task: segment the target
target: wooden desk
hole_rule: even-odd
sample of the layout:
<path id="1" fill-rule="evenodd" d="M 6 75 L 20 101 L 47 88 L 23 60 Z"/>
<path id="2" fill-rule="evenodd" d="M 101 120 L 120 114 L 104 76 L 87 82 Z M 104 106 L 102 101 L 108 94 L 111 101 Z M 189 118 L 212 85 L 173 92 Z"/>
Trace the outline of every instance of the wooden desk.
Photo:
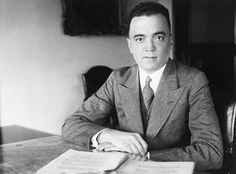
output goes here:
<path id="1" fill-rule="evenodd" d="M 60 136 L 52 136 L 30 140 L 22 141 L 14 143 L 6 144 L 0 146 L 0 174 L 33 174 L 42 167 L 69 149 L 82 150 L 87 150 L 76 145 L 64 142 Z M 194 174 L 208 174 L 210 173 L 196 171 Z"/>
<path id="2" fill-rule="evenodd" d="M 0 127 L 0 144 L 4 144 L 16 142 L 32 139 L 45 137 L 54 135 L 49 133 L 48 133 L 36 130 L 35 130 L 21 126 L 17 125 L 9 125 L 11 126 L 6 126 Z"/>
<path id="3" fill-rule="evenodd" d="M 49 136 L 51 137 L 47 137 L 30 140 L 13 143 L 2 145 L 0 147 L 0 173 L 3 174 L 32 174 L 34 173 L 49 162 L 71 148 L 78 150 L 86 150 L 78 146 L 68 143 L 64 142 L 61 137 L 57 136 Z"/>

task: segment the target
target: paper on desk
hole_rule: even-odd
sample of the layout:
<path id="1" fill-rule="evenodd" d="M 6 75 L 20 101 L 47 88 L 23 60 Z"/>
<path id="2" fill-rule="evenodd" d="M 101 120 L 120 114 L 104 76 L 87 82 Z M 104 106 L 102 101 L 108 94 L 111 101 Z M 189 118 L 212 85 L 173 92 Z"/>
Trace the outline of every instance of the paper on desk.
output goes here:
<path id="1" fill-rule="evenodd" d="M 138 174 L 192 174 L 194 170 L 195 163 L 193 162 L 162 162 L 146 161 L 128 160 L 118 169 L 118 173 Z"/>
<path id="2" fill-rule="evenodd" d="M 36 174 L 72 174 L 93 173 L 103 173 L 103 171 L 110 170 L 117 168 L 121 162 L 125 160 L 128 154 L 116 152 L 88 152 L 78 151 L 70 149 L 55 159 L 39 170 Z"/>

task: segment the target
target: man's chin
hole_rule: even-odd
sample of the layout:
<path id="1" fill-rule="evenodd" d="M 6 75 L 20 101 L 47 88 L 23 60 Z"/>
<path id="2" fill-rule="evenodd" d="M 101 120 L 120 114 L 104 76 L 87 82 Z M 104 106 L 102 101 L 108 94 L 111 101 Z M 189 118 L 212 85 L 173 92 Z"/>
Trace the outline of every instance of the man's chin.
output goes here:
<path id="1" fill-rule="evenodd" d="M 147 73 L 152 73 L 160 69 L 159 66 L 155 66 L 152 65 L 148 66 L 144 66 L 142 69 Z"/>

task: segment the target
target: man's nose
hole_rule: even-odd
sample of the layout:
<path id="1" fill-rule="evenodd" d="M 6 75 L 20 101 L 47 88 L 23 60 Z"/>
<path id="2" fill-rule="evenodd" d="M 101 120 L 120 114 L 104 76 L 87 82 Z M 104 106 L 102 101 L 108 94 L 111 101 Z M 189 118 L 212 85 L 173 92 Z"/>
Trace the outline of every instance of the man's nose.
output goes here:
<path id="1" fill-rule="evenodd" d="M 145 52 L 146 51 L 154 51 L 156 49 L 153 39 L 148 39 L 146 42 Z"/>

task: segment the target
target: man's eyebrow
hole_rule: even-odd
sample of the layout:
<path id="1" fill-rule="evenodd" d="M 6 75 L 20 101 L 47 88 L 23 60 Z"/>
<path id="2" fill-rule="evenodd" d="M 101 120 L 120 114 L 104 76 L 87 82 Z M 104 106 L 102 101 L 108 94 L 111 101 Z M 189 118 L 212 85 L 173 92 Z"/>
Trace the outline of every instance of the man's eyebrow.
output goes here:
<path id="1" fill-rule="evenodd" d="M 156 32 L 152 35 L 155 35 L 153 36 L 161 34 L 162 35 L 166 36 L 167 35 L 166 32 L 162 31 L 157 31 L 159 32 Z M 144 37 L 144 34 L 135 34 L 133 37 L 133 38 L 140 37 Z"/>
<path id="2" fill-rule="evenodd" d="M 133 38 L 140 37 L 144 37 L 144 34 L 137 34 L 133 36 Z"/>
<path id="3" fill-rule="evenodd" d="M 156 32 L 152 35 L 157 35 L 161 34 L 165 36 L 167 35 L 166 32 L 162 31 L 157 31 L 159 32 Z"/>

